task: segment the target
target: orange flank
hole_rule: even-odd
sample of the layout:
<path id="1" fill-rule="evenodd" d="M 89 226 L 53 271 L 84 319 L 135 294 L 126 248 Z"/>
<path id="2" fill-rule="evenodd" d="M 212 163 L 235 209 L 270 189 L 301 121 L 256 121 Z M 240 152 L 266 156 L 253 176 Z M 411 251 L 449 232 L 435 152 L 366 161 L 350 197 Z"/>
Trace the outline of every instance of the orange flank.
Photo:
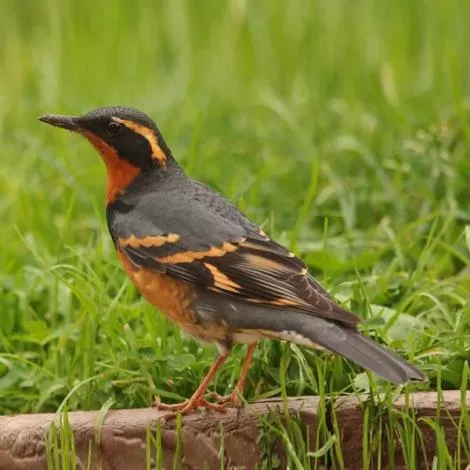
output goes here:
<path id="1" fill-rule="evenodd" d="M 191 323 L 195 320 L 190 309 L 191 304 L 195 298 L 194 290 L 190 284 L 163 274 L 137 267 L 129 260 L 125 254 L 118 250 L 118 253 L 126 272 L 133 283 L 146 299 L 173 321 L 179 324 L 186 324 Z"/>
<path id="2" fill-rule="evenodd" d="M 194 312 L 191 307 L 192 302 L 196 299 L 196 292 L 193 286 L 185 281 L 179 280 L 161 273 L 157 273 L 143 268 L 137 267 L 129 260 L 125 254 L 118 250 L 119 257 L 123 266 L 131 281 L 146 299 L 169 319 L 177 324 L 188 333 L 203 341 L 209 342 L 222 341 L 227 337 L 229 330 L 228 325 L 220 325 L 209 328 L 202 324 L 198 323 Z"/>

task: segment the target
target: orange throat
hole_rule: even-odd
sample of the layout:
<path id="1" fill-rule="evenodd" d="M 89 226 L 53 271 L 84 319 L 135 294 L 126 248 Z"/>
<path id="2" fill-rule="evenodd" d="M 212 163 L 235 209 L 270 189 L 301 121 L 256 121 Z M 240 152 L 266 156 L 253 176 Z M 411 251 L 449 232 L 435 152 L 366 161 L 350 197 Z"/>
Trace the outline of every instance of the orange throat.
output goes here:
<path id="1" fill-rule="evenodd" d="M 100 154 L 107 168 L 108 177 L 107 181 L 106 204 L 108 205 L 114 201 L 135 179 L 140 174 L 141 170 L 124 159 L 119 157 L 115 149 L 93 134 L 85 131 L 83 134 L 90 142 Z"/>

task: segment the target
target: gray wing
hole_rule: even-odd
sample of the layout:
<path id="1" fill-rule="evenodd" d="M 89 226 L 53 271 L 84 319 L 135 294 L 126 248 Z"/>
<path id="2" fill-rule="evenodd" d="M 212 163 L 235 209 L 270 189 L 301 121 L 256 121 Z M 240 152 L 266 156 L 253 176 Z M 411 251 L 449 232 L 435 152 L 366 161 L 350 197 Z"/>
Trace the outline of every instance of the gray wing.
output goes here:
<path id="1" fill-rule="evenodd" d="M 308 273 L 305 264 L 291 252 L 271 239 L 257 226 L 251 222 L 234 206 L 217 193 L 192 181 L 192 186 L 182 191 L 181 187 L 145 194 L 135 198 L 127 197 L 112 205 L 108 211 L 108 224 L 115 244 L 135 265 L 162 272 L 191 283 L 200 288 L 238 299 L 251 304 L 265 305 L 277 309 L 294 309 L 353 326 L 359 321 L 358 317 L 336 304 L 323 288 Z"/>

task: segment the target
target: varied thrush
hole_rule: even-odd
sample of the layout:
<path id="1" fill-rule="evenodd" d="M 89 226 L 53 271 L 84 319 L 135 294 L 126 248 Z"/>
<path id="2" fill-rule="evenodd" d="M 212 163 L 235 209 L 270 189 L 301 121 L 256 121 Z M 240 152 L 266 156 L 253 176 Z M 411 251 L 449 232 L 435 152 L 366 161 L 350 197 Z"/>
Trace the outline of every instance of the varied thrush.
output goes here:
<path id="1" fill-rule="evenodd" d="M 262 338 L 286 340 L 308 347 L 321 347 L 344 356 L 394 383 L 403 383 L 411 379 L 423 380 L 425 376 L 411 364 L 359 332 L 357 328 L 360 318 L 336 303 L 330 295 L 308 272 L 306 265 L 290 251 L 274 241 L 219 193 L 188 177 L 177 163 L 154 122 L 142 112 L 128 107 L 103 107 L 77 117 L 47 114 L 39 119 L 43 122 L 79 133 L 86 137 L 100 154 L 107 168 L 106 214 L 109 231 L 120 259 L 130 279 L 146 299 L 189 334 L 202 341 L 213 343 L 218 347 L 219 355 L 205 378 L 190 399 L 175 405 L 159 404 L 160 408 L 187 412 L 201 406 L 222 410 L 231 402 L 238 403 L 257 342 Z M 206 391 L 212 379 L 229 354 L 233 343 L 249 344 L 237 386 L 228 397 L 215 396 L 217 403 L 207 401 Z"/>

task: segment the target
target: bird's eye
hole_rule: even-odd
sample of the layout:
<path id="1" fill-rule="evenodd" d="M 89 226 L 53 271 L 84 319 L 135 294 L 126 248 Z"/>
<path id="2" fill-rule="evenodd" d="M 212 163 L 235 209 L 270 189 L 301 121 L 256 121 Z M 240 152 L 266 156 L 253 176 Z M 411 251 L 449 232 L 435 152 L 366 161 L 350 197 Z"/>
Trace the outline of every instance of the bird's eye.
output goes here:
<path id="1" fill-rule="evenodd" d="M 107 124 L 106 128 L 109 133 L 114 134 L 118 133 L 119 132 L 121 128 L 121 124 L 115 121 L 111 121 Z"/>

